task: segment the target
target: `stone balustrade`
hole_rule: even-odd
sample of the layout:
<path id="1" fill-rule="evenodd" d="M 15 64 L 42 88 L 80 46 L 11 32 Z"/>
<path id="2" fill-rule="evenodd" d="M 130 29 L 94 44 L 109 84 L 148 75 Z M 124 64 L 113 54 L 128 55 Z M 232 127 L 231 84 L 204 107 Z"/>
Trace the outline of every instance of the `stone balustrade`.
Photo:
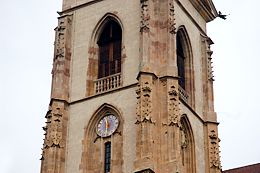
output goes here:
<path id="1" fill-rule="evenodd" d="M 115 74 L 105 77 L 98 79 L 95 81 L 94 82 L 95 92 L 96 94 L 101 93 L 115 89 L 121 86 L 122 84 L 121 77 L 121 73 L 116 73 L 118 74 Z"/>
<path id="2" fill-rule="evenodd" d="M 188 100 L 189 96 L 187 92 L 180 86 L 178 87 L 179 95 L 180 99 L 181 99 L 187 103 L 188 103 Z"/>

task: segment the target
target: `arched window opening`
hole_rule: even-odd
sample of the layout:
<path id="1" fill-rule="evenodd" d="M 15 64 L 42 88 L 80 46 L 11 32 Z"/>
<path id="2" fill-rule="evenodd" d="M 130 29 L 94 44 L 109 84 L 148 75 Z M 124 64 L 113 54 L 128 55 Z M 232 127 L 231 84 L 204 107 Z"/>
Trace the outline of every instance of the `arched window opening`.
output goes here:
<path id="1" fill-rule="evenodd" d="M 187 117 L 185 116 L 187 115 L 183 115 L 181 119 L 181 130 L 180 134 L 181 144 L 181 154 L 182 172 L 185 173 L 194 173 L 195 171 L 195 166 L 194 168 L 195 163 L 194 148 L 195 148 L 194 143 L 193 135 L 191 127 Z"/>
<path id="2" fill-rule="evenodd" d="M 105 173 L 109 173 L 110 172 L 111 162 L 111 142 L 106 142 L 105 145 L 104 164 L 105 167 L 104 170 Z"/>
<path id="3" fill-rule="evenodd" d="M 177 64 L 178 70 L 179 82 L 178 80 L 179 86 L 181 86 L 185 91 L 185 57 L 184 50 L 181 38 L 180 32 L 177 32 Z"/>
<path id="4" fill-rule="evenodd" d="M 105 25 L 99 39 L 97 43 L 99 47 L 99 52 L 98 73 L 98 78 L 101 78 L 109 76 L 121 72 L 121 52 L 122 36 L 122 32 L 121 28 L 119 24 L 113 20 L 109 20 Z"/>
<path id="5" fill-rule="evenodd" d="M 194 83 L 194 73 L 193 64 L 192 53 L 192 49 L 188 35 L 188 34 L 184 26 L 181 26 L 177 32 L 176 37 L 176 60 L 177 68 L 178 72 L 177 73 L 179 78 L 178 81 L 179 86 L 178 88 L 180 97 L 182 101 L 183 101 L 192 107 L 194 107 L 194 90 L 195 92 Z"/>
<path id="6" fill-rule="evenodd" d="M 113 106 L 108 104 L 104 104 L 99 107 L 88 122 L 88 124 L 85 129 L 85 133 L 84 138 L 82 142 L 83 146 L 83 150 L 81 160 L 81 173 L 97 172 L 110 173 L 114 170 L 117 170 L 117 172 L 123 172 L 123 137 L 122 139 L 123 133 L 123 120 L 120 112 Z"/>

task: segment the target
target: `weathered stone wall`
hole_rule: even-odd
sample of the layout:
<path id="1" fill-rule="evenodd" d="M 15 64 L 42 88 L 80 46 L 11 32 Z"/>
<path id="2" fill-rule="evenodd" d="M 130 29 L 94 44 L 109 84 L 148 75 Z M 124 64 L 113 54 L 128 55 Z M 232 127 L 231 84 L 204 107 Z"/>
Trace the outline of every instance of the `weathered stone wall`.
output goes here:
<path id="1" fill-rule="evenodd" d="M 73 55 L 71 72 L 72 70 L 71 83 L 71 101 L 81 99 L 87 95 L 87 91 L 93 86 L 87 86 L 86 82 L 90 63 L 91 54 L 90 51 L 96 43 L 91 38 L 95 37 L 94 32 L 101 19 L 108 13 L 112 13 L 120 19 L 122 23 L 122 30 L 123 40 L 122 45 L 123 49 L 122 52 L 124 55 L 122 58 L 122 67 L 123 85 L 125 86 L 137 82 L 136 78 L 138 73 L 139 63 L 139 32 L 140 16 L 139 1 L 125 1 L 109 0 L 105 0 L 80 9 L 74 12 L 73 15 L 75 19 L 73 25 L 73 38 L 72 49 Z"/>
<path id="2" fill-rule="evenodd" d="M 135 128 L 136 116 L 135 112 L 136 108 L 136 102 L 135 87 L 128 89 L 114 92 L 83 101 L 79 103 L 72 104 L 70 107 L 69 114 L 70 114 L 68 132 L 68 147 L 66 159 L 66 172 L 69 173 L 73 172 L 78 173 L 80 172 L 79 166 L 81 163 L 83 148 L 82 142 L 84 138 L 84 133 L 90 119 L 95 112 L 99 107 L 105 103 L 112 105 L 119 110 L 124 121 L 122 134 L 124 139 L 123 144 L 123 161 L 124 159 L 123 168 L 123 172 L 132 172 L 133 168 L 133 164 L 135 157 L 135 149 L 136 133 Z M 103 167 L 101 169 L 103 172 Z"/>

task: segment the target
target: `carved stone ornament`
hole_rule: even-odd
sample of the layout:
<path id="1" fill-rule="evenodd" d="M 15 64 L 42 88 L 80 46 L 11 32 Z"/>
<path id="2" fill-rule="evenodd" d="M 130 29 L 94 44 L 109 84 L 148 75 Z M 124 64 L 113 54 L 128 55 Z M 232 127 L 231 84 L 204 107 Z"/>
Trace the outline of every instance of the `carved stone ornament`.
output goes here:
<path id="1" fill-rule="evenodd" d="M 151 92 L 152 90 L 150 85 L 149 82 L 145 82 L 140 85 L 137 86 L 139 87 L 136 91 L 138 101 L 137 102 L 136 112 L 137 116 L 137 124 L 143 122 L 150 122 L 152 123 L 151 113 L 152 109 Z"/>
<path id="2" fill-rule="evenodd" d="M 46 150 L 42 149 L 42 152 L 40 160 L 44 160 L 45 158 L 45 151 Z"/>
<path id="3" fill-rule="evenodd" d="M 176 29 L 175 24 L 176 26 L 174 15 L 174 3 L 173 1 L 175 0 L 170 0 L 169 5 L 169 16 L 168 23 L 169 33 L 174 34 L 176 33 Z"/>
<path id="4" fill-rule="evenodd" d="M 67 30 L 70 26 L 68 25 L 71 25 L 71 17 L 69 16 L 65 16 L 67 17 L 59 18 L 59 19 L 57 28 L 55 29 L 56 33 L 55 46 L 55 55 L 54 57 L 55 59 L 60 57 L 62 57 L 60 58 L 65 57 L 65 37 L 67 33 L 66 32 L 66 28 Z"/>
<path id="5" fill-rule="evenodd" d="M 215 130 L 211 130 L 210 133 L 209 137 L 210 139 L 210 167 L 213 168 L 221 169 L 221 165 L 219 153 L 220 153 L 219 150 L 219 141 L 220 141 L 216 134 Z"/>
<path id="6" fill-rule="evenodd" d="M 213 81 L 214 81 L 213 69 L 212 64 L 212 60 L 211 56 L 213 53 L 213 51 L 211 51 L 210 46 L 209 42 L 208 44 L 207 42 L 207 64 L 208 76 L 208 80 Z"/>
<path id="7" fill-rule="evenodd" d="M 148 0 L 140 0 L 141 4 L 141 24 L 140 31 L 143 32 L 149 32 L 149 22 L 150 18 L 148 4 Z"/>
<path id="8" fill-rule="evenodd" d="M 160 81 L 163 87 L 166 87 L 167 85 L 167 80 L 165 79 L 161 79 Z"/>
<path id="9" fill-rule="evenodd" d="M 43 148 L 57 147 L 62 148 L 64 147 L 64 141 L 62 138 L 62 110 L 59 108 L 55 108 L 57 109 L 51 110 L 49 111 L 46 116 L 47 121 L 45 127 L 43 127 L 43 130 L 46 131 L 45 136 L 44 142 L 44 146 Z"/>
<path id="10" fill-rule="evenodd" d="M 55 37 L 55 42 L 54 59 L 54 63 L 52 73 L 59 72 L 63 70 L 64 62 L 64 58 L 66 58 L 66 38 L 68 38 L 69 31 L 71 27 L 72 20 L 70 16 L 66 16 L 66 17 L 59 18 L 58 25 L 55 29 L 56 32 Z"/>
<path id="11" fill-rule="evenodd" d="M 64 51 L 65 43 L 65 36 L 64 38 L 65 34 L 65 28 L 66 30 L 64 18 L 60 19 L 59 22 L 58 27 L 54 30 L 56 30 L 56 40 L 55 45 L 56 47 L 55 58 L 64 57 L 65 57 L 65 49 Z"/>
<path id="12" fill-rule="evenodd" d="M 175 126 L 173 125 L 180 126 L 180 112 L 179 105 L 178 92 L 176 88 L 174 87 L 176 86 L 171 86 L 169 91 L 168 92 L 168 115 L 169 113 L 168 118 L 168 125 L 171 126 Z"/>

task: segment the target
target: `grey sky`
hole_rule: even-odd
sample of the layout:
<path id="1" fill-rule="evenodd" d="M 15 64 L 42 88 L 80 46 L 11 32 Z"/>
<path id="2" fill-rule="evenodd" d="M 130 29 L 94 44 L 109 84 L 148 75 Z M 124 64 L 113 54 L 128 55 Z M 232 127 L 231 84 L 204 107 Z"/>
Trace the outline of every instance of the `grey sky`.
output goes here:
<path id="1" fill-rule="evenodd" d="M 215 80 L 215 108 L 218 114 L 218 119 L 220 123 L 219 127 L 222 163 L 224 169 L 255 163 L 260 163 L 260 114 L 258 110 L 260 106 L 260 90 L 260 66 L 259 68 L 260 61 L 259 53 L 260 45 L 260 37 L 259 33 L 260 29 L 259 11 L 260 1 L 256 0 L 250 0 L 246 1 L 240 0 L 233 1 L 219 0 L 214 0 L 217 9 L 229 15 L 227 20 L 216 19 L 208 25 L 208 34 L 216 43 L 211 47 L 214 52 L 213 57 Z"/>
<path id="2" fill-rule="evenodd" d="M 1 123 L 0 130 L 0 173 L 17 173 L 17 171 L 27 173 L 36 173 L 40 171 L 40 165 L 41 149 L 43 142 L 43 132 L 42 127 L 45 121 L 44 117 L 47 111 L 50 95 L 52 61 L 53 55 L 54 29 L 57 24 L 57 13 L 61 8 L 61 0 L 46 0 L 42 1 L 38 0 L 1 0 L 1 4 L 0 8 L 1 12 L 0 43 L 0 75 L 1 79 L 0 88 Z M 249 0 L 245 1 L 241 0 L 232 1 L 220 0 L 214 0 L 216 8 L 224 13 L 230 14 L 227 20 L 216 19 L 208 25 L 208 35 L 212 38 L 215 43 L 212 47 L 213 52 L 213 61 L 215 80 L 215 107 L 218 114 L 219 126 L 219 136 L 221 140 L 221 158 L 223 168 L 226 169 L 260 162 L 260 114 L 258 110 L 260 106 L 260 89 L 259 70 L 260 58 L 258 53 L 260 48 L 260 38 L 259 34 L 260 28 L 259 11 L 260 1 L 256 0 Z"/>

